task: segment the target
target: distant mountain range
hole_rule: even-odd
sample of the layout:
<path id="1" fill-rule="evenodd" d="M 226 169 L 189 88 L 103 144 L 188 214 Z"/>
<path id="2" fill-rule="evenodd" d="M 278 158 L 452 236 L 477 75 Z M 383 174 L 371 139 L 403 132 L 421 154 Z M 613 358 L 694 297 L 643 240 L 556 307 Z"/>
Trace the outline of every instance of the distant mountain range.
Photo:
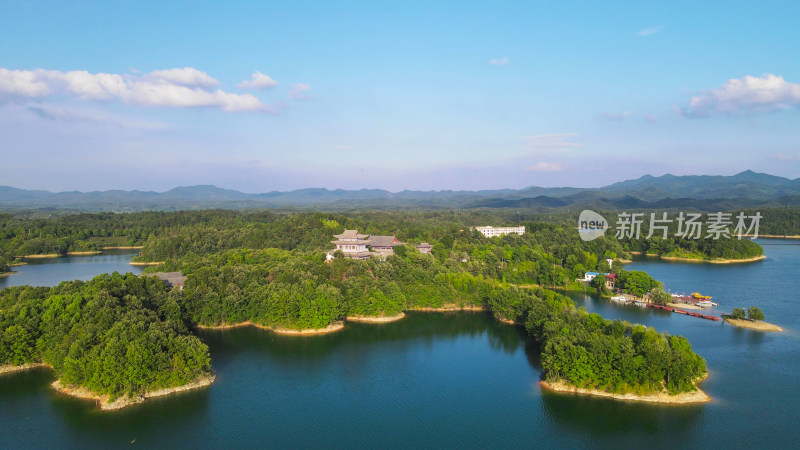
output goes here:
<path id="1" fill-rule="evenodd" d="M 249 194 L 208 185 L 178 187 L 165 192 L 116 190 L 85 192 L 72 191 L 55 193 L 41 190 L 28 190 L 0 186 L 0 209 L 57 209 L 99 211 L 103 210 L 124 211 L 218 208 L 238 209 L 259 207 L 276 208 L 320 208 L 324 209 L 389 208 L 484 208 L 569 209 L 586 208 L 611 210 L 622 209 L 662 209 L 691 208 L 701 210 L 723 210 L 760 206 L 800 206 L 800 179 L 791 179 L 750 171 L 746 171 L 732 176 L 683 176 L 665 175 L 657 177 L 646 175 L 640 178 L 616 183 L 599 188 L 554 188 L 532 187 L 517 190 L 513 189 L 470 191 L 415 191 L 407 190 L 395 193 L 380 189 L 334 190 L 311 188 L 290 191 Z"/>

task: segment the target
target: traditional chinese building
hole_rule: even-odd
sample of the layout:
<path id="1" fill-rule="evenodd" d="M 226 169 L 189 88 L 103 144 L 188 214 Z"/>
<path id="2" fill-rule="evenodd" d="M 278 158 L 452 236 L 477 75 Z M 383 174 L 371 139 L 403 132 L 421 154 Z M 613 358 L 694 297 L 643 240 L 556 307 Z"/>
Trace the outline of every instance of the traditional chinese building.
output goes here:
<path id="1" fill-rule="evenodd" d="M 160 273 L 147 274 L 143 274 L 143 276 L 153 276 L 157 277 L 164 282 L 167 287 L 174 288 L 178 288 L 179 290 L 183 290 L 186 278 L 181 272 L 158 272 Z"/>
<path id="2" fill-rule="evenodd" d="M 345 257 L 356 259 L 366 259 L 372 256 L 380 256 L 385 257 L 393 254 L 393 247 L 404 244 L 394 236 L 385 236 L 360 234 L 357 230 L 346 230 L 341 234 L 333 236 L 337 239 L 331 242 L 336 245 L 336 250 L 340 250 L 344 253 Z"/>
<path id="3" fill-rule="evenodd" d="M 340 250 L 344 253 L 345 257 L 356 259 L 366 259 L 370 257 L 370 253 L 367 247 L 367 241 L 369 235 L 362 234 L 355 230 L 345 230 L 342 234 L 333 236 L 337 239 L 331 242 L 336 245 L 336 250 Z"/>
<path id="4" fill-rule="evenodd" d="M 367 242 L 367 246 L 374 251 L 381 253 L 387 256 L 393 254 L 393 248 L 398 245 L 403 244 L 394 236 L 376 236 L 374 235 L 369 238 Z"/>
<path id="5" fill-rule="evenodd" d="M 427 243 L 423 243 L 416 246 L 417 249 L 420 253 L 427 254 L 431 253 L 432 249 L 431 245 Z"/>

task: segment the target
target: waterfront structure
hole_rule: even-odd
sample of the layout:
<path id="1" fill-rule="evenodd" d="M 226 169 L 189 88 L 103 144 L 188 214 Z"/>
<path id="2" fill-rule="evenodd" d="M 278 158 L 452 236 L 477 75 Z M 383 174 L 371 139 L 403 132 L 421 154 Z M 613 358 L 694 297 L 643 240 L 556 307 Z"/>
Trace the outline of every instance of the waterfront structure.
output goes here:
<path id="1" fill-rule="evenodd" d="M 484 226 L 479 227 L 474 227 L 474 229 L 478 231 L 486 237 L 491 237 L 500 236 L 506 234 L 514 234 L 523 235 L 525 232 L 525 226 L 511 227 L 504 227 Z"/>
<path id="2" fill-rule="evenodd" d="M 358 230 L 346 230 L 341 234 L 333 236 L 337 239 L 331 242 L 336 245 L 336 250 L 341 250 L 345 257 L 356 259 L 366 259 L 372 256 L 386 257 L 393 254 L 393 247 L 404 244 L 394 236 L 369 235 L 359 233 Z M 332 259 L 332 253 L 328 253 L 327 259 Z"/>

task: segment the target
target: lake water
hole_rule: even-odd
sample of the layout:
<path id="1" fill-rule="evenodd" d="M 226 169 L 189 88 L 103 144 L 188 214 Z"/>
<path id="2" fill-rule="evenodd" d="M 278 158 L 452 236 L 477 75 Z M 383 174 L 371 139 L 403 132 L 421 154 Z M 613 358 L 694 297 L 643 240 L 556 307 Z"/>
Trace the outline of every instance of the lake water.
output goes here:
<path id="1" fill-rule="evenodd" d="M 143 272 L 143 266 L 133 266 L 128 263 L 138 254 L 138 250 L 110 250 L 98 255 L 84 256 L 65 256 L 56 258 L 36 259 L 28 259 L 25 265 L 11 267 L 15 273 L 0 278 L 0 289 L 7 287 L 24 285 L 53 286 L 65 280 L 88 280 L 102 273 L 110 273 L 116 271 L 122 273 L 130 272 L 136 274 Z"/>
<path id="2" fill-rule="evenodd" d="M 146 402 L 118 412 L 103 413 L 87 402 L 60 395 L 48 388 L 53 375 L 45 369 L 0 377 L 0 448 L 43 447 L 99 448 L 140 446 L 169 448 L 318 447 L 458 447 L 571 448 L 575 447 L 800 448 L 800 337 L 800 320 L 795 305 L 795 272 L 800 266 L 800 245 L 765 245 L 767 260 L 751 264 L 726 266 L 669 263 L 647 260 L 634 262 L 628 268 L 646 270 L 674 291 L 700 292 L 714 297 L 724 312 L 738 306 L 760 305 L 769 320 L 782 326 L 788 331 L 770 334 L 660 311 L 618 305 L 579 294 L 571 295 L 579 305 L 610 318 L 622 318 L 688 337 L 697 352 L 706 358 L 712 375 L 701 386 L 714 400 L 711 404 L 676 406 L 650 405 L 540 392 L 537 383 L 541 375 L 537 351 L 520 329 L 500 323 L 481 313 L 409 313 L 407 318 L 391 324 L 350 324 L 342 331 L 331 335 L 299 337 L 281 336 L 253 328 L 200 332 L 200 337 L 209 344 L 217 381 L 209 388 Z M 791 242 L 770 240 L 763 244 L 787 244 Z"/>

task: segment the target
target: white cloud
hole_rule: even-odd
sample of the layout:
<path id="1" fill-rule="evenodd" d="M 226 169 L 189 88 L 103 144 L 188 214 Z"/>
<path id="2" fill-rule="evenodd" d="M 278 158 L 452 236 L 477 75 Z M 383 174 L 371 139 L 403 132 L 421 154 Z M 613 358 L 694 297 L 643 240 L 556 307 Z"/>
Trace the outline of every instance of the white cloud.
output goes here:
<path id="1" fill-rule="evenodd" d="M 335 147 L 339 150 L 348 150 L 352 148 L 350 145 L 344 144 L 340 144 Z"/>
<path id="2" fill-rule="evenodd" d="M 0 93 L 30 97 L 42 97 L 50 94 L 50 89 L 46 82 L 39 79 L 33 72 L 29 71 L 8 70 L 4 68 L 0 68 Z"/>
<path id="3" fill-rule="evenodd" d="M 570 148 L 580 147 L 584 144 L 569 141 L 567 140 L 578 135 L 574 133 L 563 133 L 559 134 L 548 134 L 534 135 L 521 138 L 525 143 L 523 147 L 529 150 L 536 151 L 564 151 Z"/>
<path id="4" fill-rule="evenodd" d="M 310 91 L 311 86 L 303 83 L 298 83 L 291 85 L 288 96 L 294 99 L 308 99 L 312 97 L 305 95 L 305 91 L 306 92 Z"/>
<path id="5" fill-rule="evenodd" d="M 239 83 L 237 87 L 241 89 L 260 89 L 262 90 L 271 89 L 277 86 L 279 83 L 275 80 L 269 76 L 258 71 L 254 71 L 252 75 L 250 80 L 246 80 Z"/>
<path id="6" fill-rule="evenodd" d="M 530 166 L 524 167 L 524 171 L 547 172 L 559 172 L 564 170 L 564 166 L 559 163 L 539 162 Z"/>
<path id="7" fill-rule="evenodd" d="M 57 95 L 73 96 L 83 100 L 92 100 L 119 101 L 123 103 L 142 106 L 187 107 L 203 107 L 216 108 L 226 111 L 245 111 L 274 112 L 274 107 L 264 104 L 256 97 L 250 94 L 236 94 L 227 92 L 220 89 L 212 90 L 208 88 L 219 83 L 206 74 L 191 68 L 156 71 L 143 75 L 127 75 L 100 73 L 94 74 L 84 71 L 73 71 L 65 72 L 39 69 L 31 70 L 8 70 L 0 67 L 0 97 L 5 96 L 28 98 L 44 98 Z"/>
<path id="8" fill-rule="evenodd" d="M 165 81 L 169 83 L 187 86 L 212 87 L 219 85 L 219 82 L 204 72 L 198 70 L 190 67 L 184 68 L 176 68 L 165 70 L 157 70 L 149 73 L 146 78 Z"/>
<path id="9" fill-rule="evenodd" d="M 646 28 L 641 29 L 636 33 L 640 36 L 644 37 L 649 36 L 660 33 L 662 30 L 663 32 L 664 27 L 659 25 L 659 26 L 648 27 Z"/>
<path id="10" fill-rule="evenodd" d="M 687 107 L 673 109 L 680 114 L 689 117 L 705 117 L 713 113 L 737 114 L 758 113 L 790 108 L 800 106 L 800 84 L 785 81 L 783 77 L 770 74 L 764 74 L 760 77 L 748 76 L 741 78 L 728 80 L 719 88 L 703 92 L 699 95 L 691 98 Z"/>
<path id="11" fill-rule="evenodd" d="M 616 113 L 604 112 L 603 111 L 602 116 L 607 119 L 611 121 L 623 121 L 626 117 L 631 115 L 635 113 L 631 111 L 625 111 L 623 112 Z"/>
<path id="12" fill-rule="evenodd" d="M 643 116 L 644 120 L 645 120 L 651 123 L 655 123 L 659 120 L 658 116 L 651 114 L 646 114 Z"/>
<path id="13" fill-rule="evenodd" d="M 509 63 L 510 62 L 508 57 L 501 57 L 503 58 L 495 59 L 490 59 L 490 64 L 495 65 L 505 65 Z"/>

